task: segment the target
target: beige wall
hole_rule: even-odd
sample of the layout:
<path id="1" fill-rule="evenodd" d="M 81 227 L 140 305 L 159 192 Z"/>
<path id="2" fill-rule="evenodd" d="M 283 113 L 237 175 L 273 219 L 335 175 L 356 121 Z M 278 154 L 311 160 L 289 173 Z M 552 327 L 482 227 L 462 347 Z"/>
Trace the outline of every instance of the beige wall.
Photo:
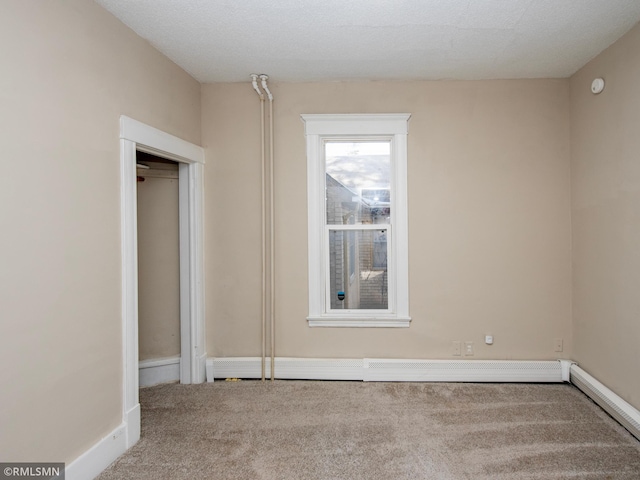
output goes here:
<path id="1" fill-rule="evenodd" d="M 181 354 L 180 335 L 180 273 L 179 250 L 179 208 L 178 163 L 168 164 L 145 161 L 144 164 L 151 166 L 153 170 L 143 170 L 139 173 L 146 176 L 145 180 L 137 183 L 138 217 L 138 316 L 139 360 L 145 360 L 175 356 Z M 152 176 L 154 172 L 175 174 L 175 178 L 156 177 Z"/>
<path id="2" fill-rule="evenodd" d="M 277 308 L 277 355 L 307 357 L 384 357 L 451 358 L 452 340 L 474 341 L 477 358 L 510 359 L 548 359 L 571 356 L 571 325 L 569 80 L 518 80 L 510 81 L 272 84 L 275 99 Z M 348 329 L 308 328 L 306 160 L 302 113 L 376 113 L 380 112 L 411 113 L 409 143 L 410 312 L 414 321 L 409 329 Z M 205 84 L 202 89 L 202 138 L 208 160 L 206 171 L 207 307 L 208 354 L 215 356 L 260 355 L 260 159 L 259 100 L 249 84 Z M 554 353 L 554 338 L 564 338 L 565 353 Z M 483 342 L 485 331 L 494 334 L 496 344 L 487 347 Z"/>
<path id="3" fill-rule="evenodd" d="M 250 95 L 244 95 L 247 84 L 216 85 L 202 86 L 202 108 L 203 142 L 207 163 L 204 169 L 205 197 L 205 284 L 207 356 L 260 355 L 261 277 L 261 231 L 260 134 L 259 103 Z"/>
<path id="4" fill-rule="evenodd" d="M 637 289 L 640 284 L 640 93 L 640 27 L 636 26 L 630 32 L 574 75 L 571 80 L 571 109 L 573 264 L 574 359 L 585 369 L 636 407 L 640 409 L 640 379 L 638 375 L 640 328 L 640 296 Z M 605 89 L 600 95 L 593 95 L 590 90 L 591 81 L 597 77 L 604 77 L 606 84 Z"/>
<path id="5" fill-rule="evenodd" d="M 119 135 L 119 115 L 125 114 L 195 143 L 200 141 L 200 85 L 93 1 L 3 0 L 0 18 L 0 66 L 0 136 L 2 171 L 0 178 L 0 249 L 2 257 L 0 272 L 0 386 L 0 450 L 3 461 L 72 461 L 122 422 L 122 368 Z"/>

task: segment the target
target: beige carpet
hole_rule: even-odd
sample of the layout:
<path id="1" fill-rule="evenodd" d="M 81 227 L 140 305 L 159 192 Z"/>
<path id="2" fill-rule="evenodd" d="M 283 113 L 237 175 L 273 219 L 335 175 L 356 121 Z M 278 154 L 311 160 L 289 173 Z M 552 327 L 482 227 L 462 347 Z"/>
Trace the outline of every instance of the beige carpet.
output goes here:
<path id="1" fill-rule="evenodd" d="M 221 382 L 201 385 L 164 385 L 141 390 L 142 434 L 139 442 L 100 476 L 99 480 L 122 479 L 245 479 L 249 480 L 294 479 L 394 480 L 413 479 L 640 479 L 640 443 L 579 391 L 571 385 L 335 382 L 283 381 L 263 384 L 259 381 Z"/>

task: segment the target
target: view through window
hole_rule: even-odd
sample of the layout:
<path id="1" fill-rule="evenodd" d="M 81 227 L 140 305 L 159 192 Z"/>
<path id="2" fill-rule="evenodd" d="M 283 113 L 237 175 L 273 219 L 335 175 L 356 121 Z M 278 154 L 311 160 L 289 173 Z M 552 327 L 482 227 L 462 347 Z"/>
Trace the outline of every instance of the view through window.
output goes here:
<path id="1" fill-rule="evenodd" d="M 388 310 L 388 275 L 387 264 L 388 254 L 387 235 L 392 213 L 391 196 L 391 141 L 326 141 L 325 145 L 326 193 L 326 221 L 329 245 L 329 291 L 330 309 L 363 309 Z"/>

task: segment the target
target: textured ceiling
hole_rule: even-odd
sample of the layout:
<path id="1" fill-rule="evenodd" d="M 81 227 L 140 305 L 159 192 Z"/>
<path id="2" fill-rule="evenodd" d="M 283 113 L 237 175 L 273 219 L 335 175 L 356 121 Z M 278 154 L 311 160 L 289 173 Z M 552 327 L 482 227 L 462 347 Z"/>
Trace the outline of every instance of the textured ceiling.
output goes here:
<path id="1" fill-rule="evenodd" d="M 248 81 L 250 73 L 267 73 L 274 81 L 329 81 L 333 80 L 470 79 L 568 77 L 621 36 L 640 20 L 640 0 L 95 0 L 202 83 Z"/>

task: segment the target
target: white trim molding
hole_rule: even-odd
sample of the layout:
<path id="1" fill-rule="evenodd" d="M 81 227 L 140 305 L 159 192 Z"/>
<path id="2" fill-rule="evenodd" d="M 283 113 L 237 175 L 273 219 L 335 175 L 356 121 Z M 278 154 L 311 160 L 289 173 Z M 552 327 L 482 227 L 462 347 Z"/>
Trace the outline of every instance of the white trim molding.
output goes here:
<path id="1" fill-rule="evenodd" d="M 139 387 L 147 387 L 163 383 L 176 382 L 180 380 L 180 356 L 174 356 L 172 357 L 150 359 L 139 361 Z"/>
<path id="2" fill-rule="evenodd" d="M 308 235 L 309 295 L 309 313 L 307 318 L 309 327 L 409 327 L 411 319 L 409 312 L 408 255 L 407 145 L 409 114 L 301 114 L 305 127 L 307 151 Z M 391 148 L 391 176 L 390 180 L 392 213 L 390 224 L 326 225 L 326 184 L 325 143 L 333 140 L 344 141 L 389 141 Z M 331 230 L 373 230 L 384 226 L 388 236 L 388 309 L 372 310 L 359 309 L 349 310 L 331 309 L 329 300 L 329 236 Z"/>
<path id="3" fill-rule="evenodd" d="M 126 116 L 122 115 L 120 118 L 120 138 L 130 140 L 136 143 L 137 150 L 142 151 L 180 162 L 205 164 L 205 160 L 204 151 L 201 147 Z"/>
<path id="4" fill-rule="evenodd" d="M 305 135 L 315 135 L 330 136 L 346 132 L 347 135 L 384 135 L 407 134 L 407 122 L 411 115 L 406 113 L 398 114 L 379 114 L 302 114 L 301 116 L 305 124 Z"/>
<path id="5" fill-rule="evenodd" d="M 137 211 L 136 180 L 136 151 L 143 151 L 179 162 L 180 243 L 181 325 L 181 342 L 180 381 L 184 383 L 200 383 L 205 380 L 205 365 L 202 359 L 206 357 L 204 325 L 204 247 L 203 178 L 204 150 L 198 146 L 126 116 L 120 116 L 121 211 L 123 363 L 123 421 L 126 428 L 126 448 L 138 442 L 140 430 L 138 338 Z"/>
<path id="6" fill-rule="evenodd" d="M 560 361 L 464 360 L 387 359 L 329 359 L 277 357 L 275 361 L 275 378 L 283 379 L 385 381 L 434 382 L 543 382 L 558 383 L 562 382 L 562 367 Z M 217 378 L 261 378 L 260 357 L 220 357 L 207 359 L 207 380 L 212 381 Z"/>
<path id="7" fill-rule="evenodd" d="M 353 316 L 346 318 L 342 317 L 338 318 L 332 318 L 326 316 L 313 317 L 311 316 L 307 317 L 309 327 L 339 327 L 343 328 L 354 327 L 371 327 L 394 328 L 405 328 L 410 326 L 411 317 L 394 316 L 389 318 L 375 316 L 358 318 Z"/>

